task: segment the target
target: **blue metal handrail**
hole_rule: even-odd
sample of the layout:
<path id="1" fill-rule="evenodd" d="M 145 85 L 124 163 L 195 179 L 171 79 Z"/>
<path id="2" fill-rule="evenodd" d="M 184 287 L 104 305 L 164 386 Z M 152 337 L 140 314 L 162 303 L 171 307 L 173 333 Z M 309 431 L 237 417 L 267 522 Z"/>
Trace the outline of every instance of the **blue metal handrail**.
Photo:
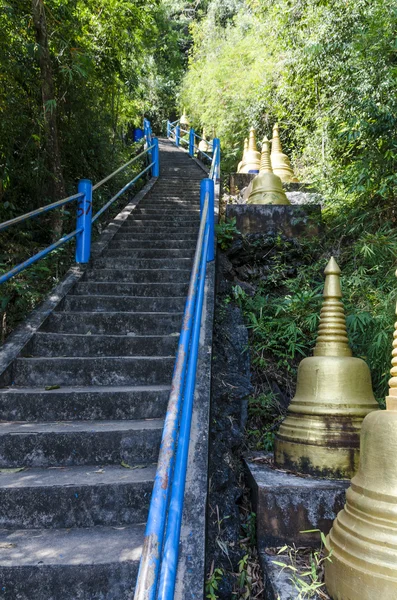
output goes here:
<path id="1" fill-rule="evenodd" d="M 125 192 L 151 168 L 153 178 L 159 176 L 159 152 L 158 139 L 153 137 L 149 120 L 145 119 L 144 124 L 146 149 L 103 179 L 94 185 L 89 179 L 80 180 L 78 186 L 78 193 L 45 206 L 0 224 L 0 231 L 4 231 L 13 225 L 21 223 L 77 200 L 77 225 L 75 230 L 18 265 L 0 277 L 0 284 L 4 283 L 73 238 L 76 238 L 76 262 L 82 264 L 87 263 L 90 257 L 91 243 L 91 232 L 92 224 Z M 134 162 L 145 155 L 149 156 L 149 164 L 136 176 L 120 190 L 93 216 L 92 193 L 101 186 Z"/>
<path id="2" fill-rule="evenodd" d="M 180 336 L 166 416 L 164 425 L 157 469 L 151 498 L 143 548 L 135 592 L 134 600 L 172 600 L 174 595 L 179 549 L 179 542 L 183 505 L 195 384 L 207 262 L 214 260 L 214 212 L 215 182 L 219 176 L 220 145 L 214 155 L 211 178 L 202 179 L 200 195 L 201 215 L 200 225 Z"/>

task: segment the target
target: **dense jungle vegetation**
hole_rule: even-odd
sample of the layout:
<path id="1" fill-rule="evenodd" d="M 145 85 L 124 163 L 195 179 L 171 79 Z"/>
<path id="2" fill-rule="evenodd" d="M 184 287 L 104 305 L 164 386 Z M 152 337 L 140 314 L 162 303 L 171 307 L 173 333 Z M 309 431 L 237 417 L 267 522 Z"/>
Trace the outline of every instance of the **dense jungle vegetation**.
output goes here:
<path id="1" fill-rule="evenodd" d="M 252 329 L 253 361 L 262 369 L 269 361 L 263 350 L 265 341 L 271 341 L 273 357 L 282 369 L 292 370 L 294 380 L 297 362 L 311 351 L 315 338 L 323 281 L 322 271 L 330 255 L 334 255 L 342 268 L 344 300 L 353 352 L 367 360 L 371 367 L 376 396 L 381 400 L 386 391 L 390 358 L 396 283 L 394 275 L 397 248 L 395 203 L 397 184 L 396 164 L 397 152 L 396 124 L 397 114 L 397 4 L 383 0 L 274 0 L 230 0 L 211 2 L 204 19 L 191 23 L 193 45 L 189 58 L 189 67 L 182 84 L 181 100 L 194 120 L 219 136 L 223 145 L 223 170 L 234 170 L 242 154 L 243 141 L 251 124 L 256 127 L 259 141 L 265 133 L 271 139 L 273 122 L 279 121 L 284 151 L 290 156 L 300 181 L 307 182 L 323 196 L 324 235 L 319 239 L 305 242 L 295 271 L 289 267 L 290 253 L 286 252 L 251 297 L 236 287 L 236 294 Z"/>
<path id="2" fill-rule="evenodd" d="M 242 154 L 242 142 L 250 125 L 256 126 L 259 140 L 279 120 L 284 151 L 290 156 L 299 179 L 312 185 L 324 198 L 325 236 L 307 243 L 296 275 L 288 274 L 288 253 L 272 275 L 280 284 L 277 297 L 272 297 L 272 278 L 266 280 L 256 296 L 245 298 L 237 288 L 236 293 L 252 326 L 254 361 L 263 367 L 262 339 L 280 339 L 280 315 L 288 342 L 274 354 L 292 370 L 297 358 L 310 352 L 317 323 L 323 267 L 332 252 L 343 270 L 343 287 L 353 351 L 371 364 L 377 398 L 382 398 L 386 386 L 395 295 L 394 267 L 397 249 L 395 197 L 396 188 L 397 50 L 397 6 L 385 0 L 218 0 L 100 0 L 96 2 L 76 0 L 0 0 L 0 217 L 3 221 L 75 191 L 78 178 L 90 176 L 95 182 L 136 152 L 131 133 L 146 115 L 159 133 L 166 117 L 176 117 L 184 104 L 196 129 L 202 126 L 221 137 L 224 173 L 234 169 Z M 3 286 L 1 297 L 2 338 L 55 282 L 72 262 L 71 244 Z M 1 237 L 1 267 L 4 271 L 47 245 L 60 230 L 67 232 L 74 221 L 73 208 L 14 227 Z M 98 206 L 108 198 L 111 186 L 97 196 Z"/>

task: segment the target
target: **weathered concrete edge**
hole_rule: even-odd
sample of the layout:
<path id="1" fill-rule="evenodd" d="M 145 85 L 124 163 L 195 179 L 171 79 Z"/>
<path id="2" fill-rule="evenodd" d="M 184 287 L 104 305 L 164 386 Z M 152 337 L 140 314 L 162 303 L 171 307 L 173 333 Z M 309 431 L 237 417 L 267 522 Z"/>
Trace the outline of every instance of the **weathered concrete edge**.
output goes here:
<path id="1" fill-rule="evenodd" d="M 210 406 L 212 343 L 214 311 L 215 276 L 215 261 L 208 263 L 200 338 L 196 385 L 193 411 L 184 504 L 176 587 L 175 600 L 204 600 L 205 569 L 206 525 L 208 481 L 209 418 Z"/>
<path id="2" fill-rule="evenodd" d="M 206 278 L 202 323 L 201 323 L 196 385 L 193 410 L 188 461 L 183 513 L 179 551 L 179 558 L 174 600 L 203 600 L 205 595 L 206 537 L 208 482 L 209 427 L 211 392 L 212 345 L 215 299 L 215 284 L 216 240 L 215 238 L 215 260 L 208 264 Z M 220 186 L 218 183 L 215 187 L 215 220 L 217 223 L 219 212 L 219 200 Z"/>
<path id="3" fill-rule="evenodd" d="M 109 223 L 96 242 L 92 244 L 91 259 L 89 265 L 79 265 L 75 264 L 69 269 L 60 283 L 50 292 L 48 297 L 38 305 L 10 335 L 0 351 L 0 385 L 5 386 L 12 384 L 12 374 L 11 370 L 12 364 L 25 346 L 75 284 L 81 279 L 92 260 L 100 256 L 105 250 L 124 222 L 133 210 L 152 188 L 158 179 L 153 177 L 133 198 L 115 218 Z"/>

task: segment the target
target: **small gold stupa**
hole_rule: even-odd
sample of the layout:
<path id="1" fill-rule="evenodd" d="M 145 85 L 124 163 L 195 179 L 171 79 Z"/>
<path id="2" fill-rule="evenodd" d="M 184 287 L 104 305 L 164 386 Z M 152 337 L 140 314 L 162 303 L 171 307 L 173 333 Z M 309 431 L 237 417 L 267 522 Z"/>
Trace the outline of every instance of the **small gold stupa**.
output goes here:
<path id="1" fill-rule="evenodd" d="M 326 561 L 325 570 L 325 580 L 328 591 L 334 600 L 395 600 L 397 596 L 397 321 L 395 325 L 392 358 L 392 364 L 389 394 L 386 400 L 386 411 L 371 412 L 363 421 L 361 433 L 361 448 L 359 469 L 347 491 L 345 508 L 337 515 L 327 540 L 327 549 L 332 551 L 331 562 Z"/>
<path id="2" fill-rule="evenodd" d="M 250 188 L 247 204 L 262 204 L 289 205 L 290 203 L 283 189 L 281 179 L 273 173 L 270 156 L 270 141 L 265 137 L 262 144 L 262 149 L 259 174 L 253 180 L 250 184 Z"/>
<path id="3" fill-rule="evenodd" d="M 258 173 L 260 165 L 261 155 L 258 151 L 256 142 L 255 131 L 252 127 L 249 135 L 248 148 L 244 155 L 241 167 L 239 173 Z"/>
<path id="4" fill-rule="evenodd" d="M 207 153 L 209 148 L 206 138 L 205 128 L 203 128 L 202 133 L 202 137 L 203 139 L 199 141 L 198 149 L 199 151 Z"/>
<path id="5" fill-rule="evenodd" d="M 248 138 L 245 138 L 244 142 L 244 146 L 242 160 L 238 163 L 237 172 L 238 173 L 242 172 L 241 171 L 242 166 L 244 165 L 246 154 L 248 150 Z"/>
<path id="6" fill-rule="evenodd" d="M 272 148 L 271 155 L 272 164 L 273 172 L 280 177 L 283 183 L 287 183 L 298 182 L 298 181 L 294 174 L 289 158 L 282 151 L 281 143 L 279 133 L 279 127 L 277 122 L 273 128 Z"/>
<path id="7" fill-rule="evenodd" d="M 285 420 L 281 425 L 275 441 L 275 464 L 279 467 L 302 473 L 332 478 L 351 478 L 358 468 L 359 454 L 359 437 L 363 418 L 370 412 L 375 410 L 379 407 L 373 395 L 369 368 L 363 360 L 353 357 L 348 342 L 344 309 L 341 301 L 340 270 L 335 260 L 331 258 L 325 270 L 326 276 L 318 335 L 313 357 L 306 358 L 301 361 L 298 371 L 296 393 L 290 404 Z"/>
<path id="8" fill-rule="evenodd" d="M 183 114 L 180 119 L 180 125 L 187 126 L 185 127 L 189 126 L 189 120 L 186 114 L 186 111 L 184 107 L 183 112 Z"/>

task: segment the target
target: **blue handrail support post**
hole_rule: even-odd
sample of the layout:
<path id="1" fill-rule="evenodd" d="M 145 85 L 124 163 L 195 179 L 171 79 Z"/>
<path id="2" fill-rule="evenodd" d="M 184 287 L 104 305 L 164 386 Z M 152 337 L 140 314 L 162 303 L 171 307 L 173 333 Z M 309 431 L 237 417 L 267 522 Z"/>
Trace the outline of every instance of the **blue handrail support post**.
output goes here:
<path id="1" fill-rule="evenodd" d="M 171 132 L 171 123 L 168 119 L 167 121 L 167 138 L 170 138 Z"/>
<path id="2" fill-rule="evenodd" d="M 220 166 L 221 156 L 220 139 L 218 138 L 214 138 L 213 141 L 213 154 L 214 156 L 216 152 L 216 164 L 215 169 L 216 179 L 217 183 L 220 179 Z"/>
<path id="3" fill-rule="evenodd" d="M 152 160 L 154 164 L 153 163 L 152 170 L 152 177 L 159 177 L 160 173 L 159 154 L 159 142 L 157 137 L 153 138 L 152 139 L 152 143 L 154 147 L 152 151 Z"/>
<path id="4" fill-rule="evenodd" d="M 180 144 L 180 127 L 178 124 L 175 129 L 175 143 L 178 148 Z"/>
<path id="5" fill-rule="evenodd" d="M 191 128 L 189 134 L 189 154 L 192 158 L 194 156 L 195 142 L 195 132 L 193 128 Z"/>
<path id="6" fill-rule="evenodd" d="M 214 181 L 209 178 L 205 178 L 201 181 L 200 192 L 200 214 L 202 214 L 206 196 L 208 193 L 208 203 L 207 222 L 209 225 L 209 241 L 207 257 L 207 262 L 214 260 L 215 256 L 214 241 L 215 243 L 215 215 L 214 211 L 215 195 L 215 188 Z"/>
<path id="7" fill-rule="evenodd" d="M 83 198 L 80 199 L 77 204 L 77 229 L 82 228 L 82 232 L 77 235 L 76 242 L 76 263 L 88 263 L 90 257 L 92 218 L 92 182 L 87 179 L 81 179 L 78 184 L 78 192 L 84 194 Z"/>

